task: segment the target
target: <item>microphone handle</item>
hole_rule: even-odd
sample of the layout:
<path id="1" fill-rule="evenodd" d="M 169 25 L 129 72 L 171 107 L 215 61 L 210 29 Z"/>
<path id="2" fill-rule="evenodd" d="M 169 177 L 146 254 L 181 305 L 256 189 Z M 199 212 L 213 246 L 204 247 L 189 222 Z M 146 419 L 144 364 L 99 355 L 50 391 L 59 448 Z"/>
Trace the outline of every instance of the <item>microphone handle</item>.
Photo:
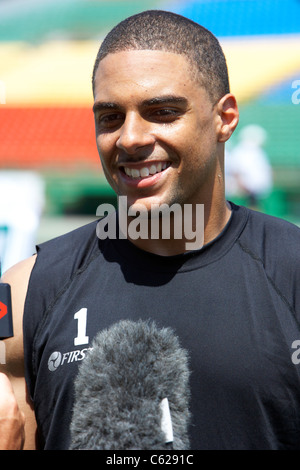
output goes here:
<path id="1" fill-rule="evenodd" d="M 11 292 L 11 285 L 4 283 L 0 283 L 0 340 L 14 336 L 13 329 L 12 313 Z"/>

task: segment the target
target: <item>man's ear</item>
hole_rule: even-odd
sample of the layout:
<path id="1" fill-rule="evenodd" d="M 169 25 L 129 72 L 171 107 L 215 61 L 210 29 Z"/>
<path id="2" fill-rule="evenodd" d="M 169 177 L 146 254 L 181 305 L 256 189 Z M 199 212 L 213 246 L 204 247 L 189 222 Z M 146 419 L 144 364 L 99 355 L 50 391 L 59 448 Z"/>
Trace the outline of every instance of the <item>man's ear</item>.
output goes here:
<path id="1" fill-rule="evenodd" d="M 239 113 L 237 103 L 234 94 L 228 93 L 221 98 L 217 104 L 218 120 L 219 125 L 218 128 L 218 142 L 226 142 L 230 138 L 236 127 L 239 121 Z"/>

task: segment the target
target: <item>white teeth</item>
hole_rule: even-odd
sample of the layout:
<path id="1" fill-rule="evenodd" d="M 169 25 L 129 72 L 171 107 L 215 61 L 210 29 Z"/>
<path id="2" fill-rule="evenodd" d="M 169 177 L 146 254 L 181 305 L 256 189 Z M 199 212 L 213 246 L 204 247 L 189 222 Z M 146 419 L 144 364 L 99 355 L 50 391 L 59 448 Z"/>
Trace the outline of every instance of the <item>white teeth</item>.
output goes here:
<path id="1" fill-rule="evenodd" d="M 125 174 L 133 178 L 148 177 L 149 175 L 153 175 L 167 168 L 167 162 L 158 162 L 160 163 L 150 165 L 150 168 L 146 167 L 141 168 L 140 170 L 134 168 L 124 167 Z"/>
<path id="2" fill-rule="evenodd" d="M 150 167 L 149 172 L 151 172 L 149 173 L 153 175 L 154 174 L 157 172 L 156 167 L 153 163 Z"/>
<path id="3" fill-rule="evenodd" d="M 131 176 L 134 178 L 138 178 L 140 177 L 140 173 L 138 169 L 132 169 L 131 172 Z"/>
<path id="4" fill-rule="evenodd" d="M 141 177 L 145 177 L 149 176 L 149 169 L 146 167 L 145 167 L 141 169 L 140 172 Z"/>

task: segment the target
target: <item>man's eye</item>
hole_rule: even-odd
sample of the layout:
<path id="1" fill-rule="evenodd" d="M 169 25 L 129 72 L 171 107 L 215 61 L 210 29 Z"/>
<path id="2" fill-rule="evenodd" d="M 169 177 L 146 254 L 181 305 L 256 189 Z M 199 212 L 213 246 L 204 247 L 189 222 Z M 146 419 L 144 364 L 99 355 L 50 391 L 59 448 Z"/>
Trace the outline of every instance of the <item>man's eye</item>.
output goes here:
<path id="1" fill-rule="evenodd" d="M 123 115 L 120 113 L 109 113 L 111 114 L 106 114 L 98 117 L 97 122 L 100 127 L 105 128 L 111 128 L 118 125 L 123 119 Z"/>
<path id="2" fill-rule="evenodd" d="M 180 114 L 178 111 L 178 110 L 170 108 L 163 108 L 153 112 L 153 116 L 156 120 L 164 122 L 171 122 L 175 120 L 179 115 Z"/>

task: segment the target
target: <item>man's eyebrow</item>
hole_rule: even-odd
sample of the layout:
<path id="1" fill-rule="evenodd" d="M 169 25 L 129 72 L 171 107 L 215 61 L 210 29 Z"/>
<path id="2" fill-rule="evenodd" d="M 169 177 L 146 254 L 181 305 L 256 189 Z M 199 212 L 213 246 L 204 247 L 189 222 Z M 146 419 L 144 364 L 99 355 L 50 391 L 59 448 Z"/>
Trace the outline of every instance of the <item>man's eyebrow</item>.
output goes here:
<path id="1" fill-rule="evenodd" d="M 177 104 L 187 106 L 189 101 L 184 97 L 179 96 L 175 95 L 164 95 L 144 100 L 142 101 L 141 105 L 144 106 L 162 105 L 169 104 Z M 101 111 L 110 110 L 116 110 L 122 108 L 118 103 L 110 102 L 94 102 L 93 109 L 94 113 Z"/>
<path id="2" fill-rule="evenodd" d="M 184 97 L 179 96 L 175 95 L 163 95 L 165 96 L 160 96 L 145 100 L 141 103 L 145 106 L 157 105 L 166 104 L 179 104 L 187 106 L 188 102 L 188 100 Z"/>
<path id="3" fill-rule="evenodd" d="M 95 114 L 97 111 L 108 110 L 112 109 L 113 110 L 118 109 L 120 108 L 118 104 L 113 102 L 95 102 L 92 109 Z"/>

